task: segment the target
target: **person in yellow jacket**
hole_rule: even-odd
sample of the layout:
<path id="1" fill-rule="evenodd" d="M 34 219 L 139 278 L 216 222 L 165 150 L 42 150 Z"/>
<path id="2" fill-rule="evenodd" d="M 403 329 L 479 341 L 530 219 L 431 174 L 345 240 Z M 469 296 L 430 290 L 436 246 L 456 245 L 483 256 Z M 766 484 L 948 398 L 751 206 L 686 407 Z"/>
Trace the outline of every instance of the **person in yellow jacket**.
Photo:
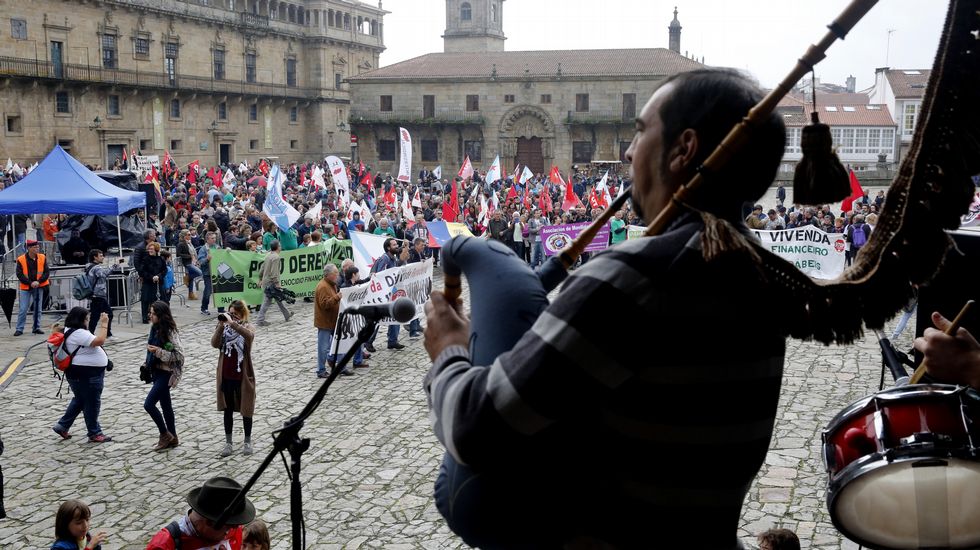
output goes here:
<path id="1" fill-rule="evenodd" d="M 38 252 L 39 248 L 38 242 L 34 240 L 28 240 L 25 244 L 27 252 L 17 258 L 17 266 L 16 273 L 19 280 L 19 309 L 14 336 L 19 336 L 23 334 L 27 314 L 29 307 L 33 310 L 33 334 L 44 334 L 40 327 L 42 306 L 43 288 L 49 286 L 49 270 L 45 255 Z"/>

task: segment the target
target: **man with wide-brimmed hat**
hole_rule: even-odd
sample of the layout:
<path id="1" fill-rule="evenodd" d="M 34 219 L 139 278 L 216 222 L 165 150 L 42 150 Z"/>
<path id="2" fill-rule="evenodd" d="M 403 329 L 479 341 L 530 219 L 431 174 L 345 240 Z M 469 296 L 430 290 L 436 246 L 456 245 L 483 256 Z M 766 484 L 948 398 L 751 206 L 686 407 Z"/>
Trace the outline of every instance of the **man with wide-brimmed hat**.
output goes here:
<path id="1" fill-rule="evenodd" d="M 172 522 L 159 531 L 149 543 L 146 550 L 176 550 L 175 540 L 179 539 L 181 550 L 196 550 L 204 548 L 222 550 L 240 550 L 242 546 L 242 526 L 252 521 L 255 517 L 255 506 L 246 498 L 236 505 L 229 516 L 222 525 L 217 525 L 217 521 L 222 512 L 233 502 L 241 487 L 235 480 L 225 477 L 214 477 L 205 482 L 203 486 L 188 492 L 187 501 L 191 508 L 185 516 Z"/>

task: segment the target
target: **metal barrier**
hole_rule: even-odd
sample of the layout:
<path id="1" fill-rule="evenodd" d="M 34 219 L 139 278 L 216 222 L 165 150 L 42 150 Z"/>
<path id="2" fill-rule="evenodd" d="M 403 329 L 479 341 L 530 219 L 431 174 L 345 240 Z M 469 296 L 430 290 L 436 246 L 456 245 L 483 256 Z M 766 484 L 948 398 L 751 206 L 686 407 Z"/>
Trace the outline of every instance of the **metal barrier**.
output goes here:
<path id="1" fill-rule="evenodd" d="M 47 306 L 42 309 L 42 314 L 65 314 L 73 308 L 79 306 L 89 308 L 91 302 L 87 299 L 78 301 L 72 294 L 72 281 L 77 274 L 84 272 L 84 266 L 78 266 L 76 270 L 59 265 L 60 269 L 49 276 L 48 296 L 45 301 Z M 129 326 L 133 327 L 132 312 L 133 305 L 139 303 L 139 276 L 134 270 L 127 272 L 114 272 L 109 275 L 107 283 L 108 296 L 111 309 L 120 316 L 125 315 Z"/>

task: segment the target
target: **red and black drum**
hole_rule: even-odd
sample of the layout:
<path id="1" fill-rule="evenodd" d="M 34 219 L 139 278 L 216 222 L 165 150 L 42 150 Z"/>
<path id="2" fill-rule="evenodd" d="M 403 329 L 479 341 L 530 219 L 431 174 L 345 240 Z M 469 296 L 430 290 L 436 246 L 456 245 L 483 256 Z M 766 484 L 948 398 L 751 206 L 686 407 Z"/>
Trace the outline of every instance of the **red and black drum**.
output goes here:
<path id="1" fill-rule="evenodd" d="M 853 403 L 836 416 L 823 434 L 823 454 L 829 476 L 828 507 L 834 525 L 848 538 L 865 546 L 878 549 L 909 549 L 932 548 L 966 549 L 980 547 L 980 461 L 977 445 L 980 441 L 980 394 L 967 387 L 931 384 L 903 386 L 883 391 Z"/>

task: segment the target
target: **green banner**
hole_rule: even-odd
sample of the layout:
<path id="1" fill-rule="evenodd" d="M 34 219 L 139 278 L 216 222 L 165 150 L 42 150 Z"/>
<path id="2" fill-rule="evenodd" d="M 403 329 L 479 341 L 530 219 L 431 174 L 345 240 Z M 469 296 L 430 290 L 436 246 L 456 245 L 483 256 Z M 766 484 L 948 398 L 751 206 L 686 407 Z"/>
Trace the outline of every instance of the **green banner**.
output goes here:
<path id="1" fill-rule="evenodd" d="M 213 250 L 211 257 L 211 271 L 214 304 L 218 307 L 226 307 L 235 299 L 243 299 L 247 304 L 254 305 L 262 304 L 263 292 L 259 285 L 262 268 L 267 254 L 227 250 Z M 316 246 L 306 247 L 280 253 L 280 279 L 283 287 L 290 289 L 300 297 L 313 297 L 316 285 L 323 278 L 323 268 L 326 263 L 332 263 L 339 267 L 344 259 L 352 258 L 351 240 L 330 239 Z"/>

